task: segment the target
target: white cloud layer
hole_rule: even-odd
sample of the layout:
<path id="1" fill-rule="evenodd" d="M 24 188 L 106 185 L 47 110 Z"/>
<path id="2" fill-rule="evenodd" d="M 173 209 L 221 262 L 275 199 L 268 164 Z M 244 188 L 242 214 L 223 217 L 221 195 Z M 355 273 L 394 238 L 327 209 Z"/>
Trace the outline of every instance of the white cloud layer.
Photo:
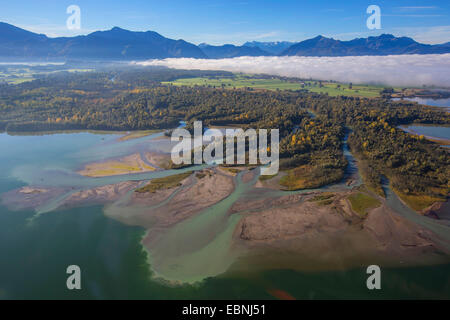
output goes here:
<path id="1" fill-rule="evenodd" d="M 233 72 L 256 73 L 323 80 L 332 80 L 344 82 L 380 84 L 394 86 L 415 86 L 430 85 L 450 87 L 450 54 L 438 54 L 434 55 L 408 55 L 374 56 L 328 57 L 243 57 L 228 59 L 207 59 L 175 58 L 160 60 L 152 60 L 135 63 L 145 66 L 163 66 L 178 69 L 223 70 Z"/>

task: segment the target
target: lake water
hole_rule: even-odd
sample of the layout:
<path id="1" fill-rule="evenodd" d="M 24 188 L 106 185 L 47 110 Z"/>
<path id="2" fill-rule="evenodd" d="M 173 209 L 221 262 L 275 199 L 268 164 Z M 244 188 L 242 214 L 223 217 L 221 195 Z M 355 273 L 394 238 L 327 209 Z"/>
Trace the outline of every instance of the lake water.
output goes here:
<path id="1" fill-rule="evenodd" d="M 409 125 L 407 126 L 401 126 L 402 129 L 413 134 L 417 134 L 422 135 L 429 137 L 434 137 L 434 138 L 450 140 L 450 127 L 439 126 L 427 125 Z"/>
<path id="2" fill-rule="evenodd" d="M 367 290 L 365 269 L 358 268 L 346 271 L 312 272 L 302 272 L 287 270 L 252 271 L 252 266 L 248 265 L 247 272 L 226 271 L 219 276 L 209 278 L 194 285 L 184 284 L 173 288 L 153 279 L 147 255 L 140 242 L 145 233 L 144 228 L 127 226 L 105 216 L 103 206 L 89 206 L 65 210 L 55 209 L 58 205 L 57 201 L 51 207 L 41 208 L 38 217 L 35 210 L 11 211 L 0 204 L 0 299 L 269 299 L 274 297 L 268 293 L 271 289 L 283 290 L 298 299 L 349 298 L 450 298 L 450 265 L 410 268 L 383 268 L 383 290 L 376 292 Z M 12 136 L 0 133 L 0 194 L 27 185 L 56 186 L 70 186 L 81 189 L 133 179 L 140 180 L 170 174 L 170 172 L 149 173 L 105 178 L 87 178 L 73 174 L 83 163 L 126 155 L 150 145 L 153 150 L 163 150 L 168 147 L 158 140 L 151 140 L 154 136 L 117 143 L 118 134 L 71 133 L 34 136 Z M 192 219 L 186 220 L 179 228 L 183 228 L 184 235 L 192 235 L 193 243 L 187 246 L 186 255 L 194 245 L 202 250 L 182 261 L 189 263 L 185 271 L 187 277 L 195 276 L 200 261 L 207 265 L 207 260 L 212 254 L 217 262 L 223 263 L 227 257 L 221 250 L 228 240 L 236 220 L 228 220 L 224 225 L 217 222 L 224 219 L 224 212 L 247 186 L 241 185 L 233 195 Z M 82 291 L 70 291 L 66 289 L 66 267 L 73 264 L 80 265 L 82 272 Z M 204 239 L 196 238 L 195 231 L 200 225 L 217 231 L 218 236 L 208 240 L 212 246 L 205 246 Z M 160 249 L 175 250 L 169 257 L 177 261 L 177 251 L 170 244 L 180 236 L 175 228 L 162 242 Z M 165 261 L 155 260 L 155 263 L 164 265 Z M 171 277 L 170 269 L 165 276 Z M 232 219 L 240 219 L 237 214 Z M 33 223 L 28 222 L 34 216 Z"/>
<path id="3" fill-rule="evenodd" d="M 402 126 L 401 128 L 406 131 L 415 134 L 423 135 L 429 137 L 441 139 L 445 139 L 450 140 L 450 127 L 439 126 L 425 125 L 409 125 L 407 126 Z M 444 99 L 434 99 L 414 97 L 415 98 L 405 98 L 402 100 L 413 101 L 425 105 L 441 107 L 445 109 L 450 112 L 450 98 Z M 403 99 L 398 98 L 394 98 L 391 100 L 398 101 Z"/>

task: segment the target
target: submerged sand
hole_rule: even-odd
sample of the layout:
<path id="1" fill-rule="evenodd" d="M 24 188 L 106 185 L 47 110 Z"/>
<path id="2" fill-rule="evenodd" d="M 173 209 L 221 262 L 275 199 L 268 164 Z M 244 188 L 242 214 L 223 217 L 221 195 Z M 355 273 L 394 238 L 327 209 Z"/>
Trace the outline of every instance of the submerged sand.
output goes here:
<path id="1" fill-rule="evenodd" d="M 25 186 L 21 188 L 10 191 L 3 194 L 0 197 L 2 204 L 12 210 L 36 209 L 46 204 L 56 198 L 70 191 L 70 188 L 42 187 Z"/>

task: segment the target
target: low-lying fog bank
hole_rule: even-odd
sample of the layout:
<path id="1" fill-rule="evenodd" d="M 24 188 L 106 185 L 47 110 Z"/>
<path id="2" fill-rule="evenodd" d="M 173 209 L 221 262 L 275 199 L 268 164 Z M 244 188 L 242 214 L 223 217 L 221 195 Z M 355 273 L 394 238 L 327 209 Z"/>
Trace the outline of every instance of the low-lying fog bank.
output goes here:
<path id="1" fill-rule="evenodd" d="M 134 64 L 146 66 L 164 66 L 172 68 L 181 69 L 220 70 L 233 72 L 256 73 L 273 74 L 273 75 L 304 78 L 311 78 L 321 80 L 332 80 L 344 82 L 380 84 L 394 86 L 448 86 L 450 82 L 450 54 L 432 54 L 430 55 L 402 55 L 378 56 L 319 57 L 244 57 L 224 59 L 209 59 L 175 58 L 138 62 Z"/>

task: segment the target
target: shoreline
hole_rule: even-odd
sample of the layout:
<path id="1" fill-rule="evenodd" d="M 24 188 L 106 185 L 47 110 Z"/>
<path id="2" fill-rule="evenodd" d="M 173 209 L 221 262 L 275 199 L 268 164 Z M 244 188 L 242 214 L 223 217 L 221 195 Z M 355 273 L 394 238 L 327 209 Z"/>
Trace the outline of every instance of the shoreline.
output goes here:
<path id="1" fill-rule="evenodd" d="M 416 124 L 400 125 L 399 128 L 405 132 L 409 133 L 410 134 L 419 136 L 423 135 L 426 139 L 437 143 L 441 143 L 446 145 L 450 145 L 450 139 L 439 137 L 432 136 L 424 134 L 421 133 L 414 130 L 415 129 L 410 129 L 411 126 L 422 127 L 435 127 L 450 128 L 450 125 L 444 125 L 428 124 L 424 124 L 418 123 Z"/>

